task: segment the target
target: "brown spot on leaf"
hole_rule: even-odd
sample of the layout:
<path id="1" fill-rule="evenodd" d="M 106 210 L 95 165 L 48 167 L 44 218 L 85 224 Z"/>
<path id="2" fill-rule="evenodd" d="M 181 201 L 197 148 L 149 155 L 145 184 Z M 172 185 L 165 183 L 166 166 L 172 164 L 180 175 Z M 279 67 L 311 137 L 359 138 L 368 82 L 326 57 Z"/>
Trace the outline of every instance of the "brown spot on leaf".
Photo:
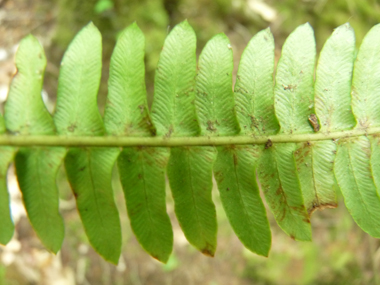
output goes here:
<path id="1" fill-rule="evenodd" d="M 337 203 L 321 203 L 323 204 L 316 203 L 314 202 L 312 206 L 308 209 L 308 213 L 310 217 L 314 212 L 314 211 L 319 210 L 323 210 L 328 208 L 332 209 L 333 208 L 337 208 Z"/>
<path id="2" fill-rule="evenodd" d="M 304 213 L 305 208 L 304 205 L 299 205 L 301 206 L 290 206 L 291 209 L 301 214 L 305 214 Z"/>
<path id="3" fill-rule="evenodd" d="M 277 189 L 275 194 L 278 195 L 282 195 L 283 191 L 281 184 L 278 189 Z"/>
<path id="4" fill-rule="evenodd" d="M 293 91 L 297 88 L 297 85 L 291 85 L 293 84 L 286 85 L 282 84 L 282 85 L 284 89 L 284 90 L 288 90 Z"/>
<path id="5" fill-rule="evenodd" d="M 251 129 L 255 128 L 258 129 L 259 125 L 259 123 L 257 119 L 252 115 L 249 115 L 251 122 Z"/>
<path id="6" fill-rule="evenodd" d="M 215 178 L 217 178 L 220 184 L 224 179 L 224 178 L 221 172 L 219 171 L 215 171 L 214 174 Z"/>
<path id="7" fill-rule="evenodd" d="M 140 113 L 143 114 L 145 107 L 144 105 L 139 105 L 138 108 L 140 109 Z"/>
<path id="8" fill-rule="evenodd" d="M 133 133 L 134 130 L 133 129 L 134 126 L 133 123 L 129 123 L 127 124 L 126 124 L 124 129 L 124 133 L 128 135 L 129 134 Z"/>
<path id="9" fill-rule="evenodd" d="M 79 171 L 83 171 L 86 167 L 85 166 L 81 168 L 80 167 Z"/>
<path id="10" fill-rule="evenodd" d="M 138 175 L 138 179 L 142 180 L 143 178 L 142 174 L 140 172 Z"/>
<path id="11" fill-rule="evenodd" d="M 213 246 L 211 244 L 207 243 L 206 242 L 206 247 L 200 251 L 205 255 L 210 257 L 214 257 L 214 253 Z"/>
<path id="12" fill-rule="evenodd" d="M 224 148 L 230 151 L 232 151 L 236 149 L 236 145 L 226 145 Z"/>
<path id="13" fill-rule="evenodd" d="M 207 122 L 208 128 L 207 126 L 207 130 L 214 132 L 218 130 L 216 129 L 213 122 L 209 120 Z"/>
<path id="14" fill-rule="evenodd" d="M 315 114 L 311 114 L 310 116 L 309 114 L 308 120 L 312 126 L 314 130 L 314 132 L 318 132 L 320 129 L 320 127 L 317 116 Z"/>
<path id="15" fill-rule="evenodd" d="M 237 164 L 238 166 L 238 159 L 236 153 L 233 153 L 233 158 L 235 167 Z"/>
<path id="16" fill-rule="evenodd" d="M 70 125 L 67 129 L 69 132 L 74 132 L 77 126 L 76 127 L 76 123 L 75 125 L 74 123 Z"/>
<path id="17" fill-rule="evenodd" d="M 265 149 L 267 149 L 271 147 L 272 147 L 273 144 L 271 140 L 269 138 L 265 145 Z"/>
<path id="18" fill-rule="evenodd" d="M 162 262 L 162 260 L 160 260 L 160 258 L 154 255 L 151 255 L 152 257 L 160 262 Z"/>
<path id="19" fill-rule="evenodd" d="M 166 138 L 170 138 L 170 137 L 174 130 L 173 131 L 173 126 L 172 125 L 170 126 L 168 131 L 165 135 Z"/>

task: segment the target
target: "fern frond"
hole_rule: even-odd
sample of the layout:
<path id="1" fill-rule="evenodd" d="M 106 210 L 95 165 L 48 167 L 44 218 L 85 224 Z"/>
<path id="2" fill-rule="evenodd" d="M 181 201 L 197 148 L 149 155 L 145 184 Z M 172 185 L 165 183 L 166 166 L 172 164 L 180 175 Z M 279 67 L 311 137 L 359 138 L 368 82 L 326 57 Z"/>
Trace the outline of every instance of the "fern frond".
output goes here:
<path id="1" fill-rule="evenodd" d="M 107 260 L 117 264 L 121 251 L 121 233 L 119 216 L 115 205 L 111 183 L 112 167 L 117 164 L 125 196 L 131 226 L 142 247 L 153 257 L 163 262 L 168 261 L 173 245 L 173 233 L 165 202 L 165 173 L 167 173 L 175 205 L 175 213 L 189 243 L 206 255 L 214 256 L 217 245 L 217 227 L 215 206 L 211 194 L 213 172 L 216 180 L 224 210 L 237 236 L 248 249 L 260 255 L 267 256 L 271 245 L 271 235 L 265 208 L 259 193 L 259 184 L 278 225 L 295 240 L 308 241 L 312 238 L 310 218 L 314 210 L 337 207 L 336 191 L 341 191 L 347 208 L 358 225 L 370 235 L 380 238 L 380 107 L 378 94 L 380 90 L 380 25 L 373 27 L 364 39 L 355 60 L 355 38 L 353 29 L 347 24 L 338 27 L 324 45 L 315 72 L 316 48 L 313 30 L 309 24 L 300 25 L 288 38 L 284 44 L 273 84 L 274 58 L 274 40 L 269 28 L 252 37 L 242 56 L 234 89 L 232 78 L 233 62 L 231 45 L 225 34 L 218 34 L 207 43 L 200 56 L 196 68 L 196 36 L 188 22 L 184 21 L 174 28 L 165 41 L 156 72 L 154 98 L 151 114 L 147 106 L 144 59 L 145 37 L 135 22 L 121 33 L 111 59 L 108 96 L 103 123 L 96 101 L 101 75 L 101 35 L 92 22 L 80 31 L 68 48 L 61 63 L 56 110 L 52 118 L 44 106 L 41 96 L 46 59 L 41 44 L 31 35 L 22 40 L 16 56 L 17 73 L 13 79 L 5 109 L 4 119 L 0 117 L 0 243 L 5 244 L 11 239 L 14 228 L 10 215 L 6 176 L 8 166 L 14 159 L 17 176 L 28 216 L 35 231 L 48 250 L 57 252 L 63 242 L 64 224 L 58 210 L 57 170 L 63 161 L 87 236 L 94 249 Z"/>

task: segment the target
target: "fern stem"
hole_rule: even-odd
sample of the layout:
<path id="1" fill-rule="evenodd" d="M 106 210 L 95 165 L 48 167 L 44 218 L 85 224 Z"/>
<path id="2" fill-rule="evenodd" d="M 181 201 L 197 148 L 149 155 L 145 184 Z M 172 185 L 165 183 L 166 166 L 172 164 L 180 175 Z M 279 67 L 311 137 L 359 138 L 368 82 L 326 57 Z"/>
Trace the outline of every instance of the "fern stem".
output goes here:
<path id="1" fill-rule="evenodd" d="M 357 129 L 331 133 L 294 134 L 282 134 L 270 136 L 225 136 L 211 137 L 207 136 L 197 137 L 141 137 L 99 136 L 95 137 L 85 136 L 60 136 L 32 135 L 28 136 L 22 135 L 0 135 L 0 145 L 13 146 L 62 146 L 115 147 L 138 146 L 154 146 L 158 147 L 187 146 L 204 146 L 223 145 L 264 144 L 269 140 L 274 143 L 284 143 L 328 140 L 332 139 L 336 140 L 344 138 L 350 138 L 363 135 L 380 134 L 380 127 L 368 129 Z"/>

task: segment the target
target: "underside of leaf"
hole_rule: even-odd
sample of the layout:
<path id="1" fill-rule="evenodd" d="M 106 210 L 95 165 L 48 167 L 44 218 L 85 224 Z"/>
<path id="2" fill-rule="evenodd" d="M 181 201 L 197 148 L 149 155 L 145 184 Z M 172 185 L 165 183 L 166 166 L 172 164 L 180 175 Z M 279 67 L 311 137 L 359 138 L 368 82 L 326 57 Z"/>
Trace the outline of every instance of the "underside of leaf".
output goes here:
<path id="1" fill-rule="evenodd" d="M 316 46 L 313 29 L 308 23 L 298 27 L 285 41 L 273 81 L 275 42 L 269 28 L 260 32 L 251 39 L 241 58 L 235 84 L 233 84 L 233 46 L 225 34 L 218 34 L 207 43 L 200 54 L 197 67 L 195 32 L 186 20 L 172 29 L 164 43 L 156 71 L 152 113 L 148 108 L 145 83 L 145 37 L 135 22 L 121 32 L 111 59 L 107 101 L 103 123 L 97 104 L 97 95 L 100 83 L 102 59 L 101 34 L 92 23 L 83 28 L 72 41 L 61 62 L 56 109 L 52 119 L 41 97 L 46 60 L 42 46 L 31 34 L 21 41 L 16 57 L 17 73 L 12 82 L 5 107 L 4 119 L 0 115 L 0 243 L 5 244 L 11 239 L 14 228 L 10 213 L 6 181 L 8 165 L 14 160 L 18 180 L 29 219 L 36 233 L 48 250 L 56 253 L 63 242 L 64 226 L 59 212 L 56 173 L 63 160 L 85 231 L 93 248 L 108 261 L 118 263 L 122 245 L 120 221 L 112 189 L 112 169 L 117 161 L 131 226 L 140 244 L 153 257 L 164 263 L 168 261 L 173 247 L 173 232 L 166 206 L 166 173 L 174 200 L 175 214 L 189 243 L 206 255 L 214 256 L 217 244 L 217 225 L 215 206 L 212 199 L 212 177 L 214 173 L 224 210 L 233 230 L 246 248 L 267 257 L 271 246 L 271 235 L 265 207 L 259 193 L 260 187 L 278 225 L 294 240 L 310 241 L 312 237 L 310 217 L 315 210 L 337 207 L 336 192 L 341 191 L 346 206 L 356 223 L 366 232 L 380 239 L 380 114 L 379 110 L 380 76 L 380 24 L 369 30 L 356 56 L 354 31 L 348 23 L 336 28 L 321 50 L 316 68 Z"/>

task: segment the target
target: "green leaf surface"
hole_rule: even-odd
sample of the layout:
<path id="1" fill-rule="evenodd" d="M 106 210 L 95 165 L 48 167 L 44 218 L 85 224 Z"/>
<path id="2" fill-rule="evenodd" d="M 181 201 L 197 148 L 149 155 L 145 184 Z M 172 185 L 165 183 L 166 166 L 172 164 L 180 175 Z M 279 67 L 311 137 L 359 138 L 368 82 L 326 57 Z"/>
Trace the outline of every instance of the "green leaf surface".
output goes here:
<path id="1" fill-rule="evenodd" d="M 262 151 L 262 147 L 254 146 L 229 146 L 225 147 L 218 147 L 218 156 L 214 170 L 216 179 L 224 208 L 228 218 L 235 232 L 243 244 L 250 250 L 264 256 L 268 256 L 271 243 L 271 235 L 265 209 L 261 200 L 256 179 L 256 171 L 259 157 Z M 236 109 L 237 117 L 241 127 L 241 134 L 250 135 L 268 135 L 278 133 L 279 125 L 274 113 L 273 71 L 274 67 L 274 40 L 269 28 L 260 32 L 251 39 L 243 53 L 240 63 L 235 86 Z"/>
<path id="2" fill-rule="evenodd" d="M 377 193 L 378 197 L 380 197 L 380 139 L 378 135 L 372 135 L 374 136 L 369 136 L 369 138 L 371 146 L 371 156 L 370 163 L 372 172 L 372 176 L 375 184 L 376 185 Z"/>
<path id="3" fill-rule="evenodd" d="M 300 26 L 288 36 L 282 49 L 282 53 L 277 66 L 275 90 L 275 112 L 281 127 L 280 132 L 289 134 L 302 133 L 311 133 L 313 130 L 308 121 L 309 115 L 313 113 L 314 98 L 313 93 L 313 79 L 316 51 L 316 47 L 313 29 L 308 23 Z"/>
<path id="4" fill-rule="evenodd" d="M 298 175 L 300 182 L 303 194 L 305 206 L 310 216 L 315 210 L 322 210 L 326 208 L 335 208 L 338 206 L 336 197 L 336 193 L 339 189 L 337 185 L 333 170 L 336 150 L 336 144 L 331 140 L 326 141 L 316 142 L 308 142 L 297 144 L 297 148 L 294 154 L 296 162 Z"/>
<path id="5" fill-rule="evenodd" d="M 251 134 L 256 135 L 272 135 L 277 133 L 279 129 L 278 121 L 274 114 L 274 98 L 273 81 L 274 59 L 274 48 L 275 48 L 273 36 L 269 28 L 255 35 L 250 41 L 244 51 L 239 66 L 236 82 L 234 89 L 235 95 L 237 117 L 241 127 L 241 133 L 247 135 Z"/>
<path id="6" fill-rule="evenodd" d="M 320 123 L 320 132 L 327 132 L 340 131 L 350 129 L 356 124 L 355 118 L 353 116 L 351 106 L 351 98 L 350 94 L 353 65 L 355 54 L 355 35 L 351 26 L 347 23 L 335 29 L 333 33 L 326 42 L 322 50 L 319 58 L 316 72 L 315 93 L 315 111 Z"/>
<path id="7" fill-rule="evenodd" d="M 61 246 L 64 236 L 64 223 L 59 211 L 59 196 L 56 181 L 57 171 L 67 150 L 61 147 L 34 148 L 21 148 L 15 156 L 15 163 L 18 182 L 21 190 L 24 204 L 30 221 L 39 238 L 48 250 L 57 253 Z M 5 107 L 6 111 L 5 121 L 7 129 L 14 133 L 25 135 L 55 135 L 55 127 L 52 119 L 43 102 L 41 95 L 44 73 L 46 65 L 46 60 L 43 49 L 36 38 L 30 35 L 22 39 L 16 55 L 16 65 L 18 72 L 12 82 L 7 102 Z"/>
<path id="8" fill-rule="evenodd" d="M 54 134 L 55 132 L 53 121 L 42 100 L 41 94 L 45 68 L 46 66 L 46 59 L 43 48 L 34 36 L 28 34 L 21 42 L 17 51 L 15 60 L 17 72 L 11 83 L 9 94 L 5 106 L 5 115 L 6 127 L 10 132 L 20 134 Z"/>
<path id="9" fill-rule="evenodd" d="M 169 217 L 166 211 L 165 188 L 165 171 L 170 154 L 168 148 L 138 147 L 133 147 L 129 148 L 124 148 L 119 157 L 118 162 L 118 167 L 125 196 L 128 214 L 132 228 L 139 242 L 142 246 L 151 256 L 160 261 L 166 263 L 171 253 L 173 246 L 173 235 L 172 228 Z"/>
<path id="10" fill-rule="evenodd" d="M 211 136 L 226 135 L 235 135 L 240 132 L 240 128 L 236 118 L 234 97 L 232 89 L 232 79 L 233 63 L 232 48 L 229 40 L 225 34 L 218 34 L 209 41 L 204 48 L 199 58 L 198 68 L 198 72 L 196 80 L 196 98 L 195 103 L 201 129 L 201 134 Z"/>
<path id="11" fill-rule="evenodd" d="M 182 229 L 188 241 L 203 253 L 210 256 L 214 256 L 217 244 L 217 224 L 215 206 L 212 200 L 212 171 L 217 153 L 215 147 L 179 147 L 171 149 L 170 158 L 168 164 L 168 176 L 175 204 L 175 212 Z"/>
<path id="12" fill-rule="evenodd" d="M 258 170 L 259 179 L 269 207 L 273 213 L 278 224 L 286 233 L 296 240 L 307 241 L 311 241 L 311 229 L 309 217 L 305 207 L 296 168 L 295 162 L 293 156 L 296 146 L 294 143 L 288 143 L 284 144 L 275 144 L 271 147 L 264 150 L 261 155 Z"/>
<path id="13" fill-rule="evenodd" d="M 0 117 L 0 134 L 4 134 L 6 131 L 5 121 L 3 116 L 1 114 Z"/>
<path id="14" fill-rule="evenodd" d="M 70 184 L 76 199 L 77 207 L 87 235 L 91 244 L 97 252 L 107 260 L 117 265 L 121 251 L 121 234 L 120 221 L 113 194 L 111 182 L 113 166 L 120 152 L 118 148 L 72 148 L 67 154 L 65 161 L 65 167 Z"/>
<path id="15" fill-rule="evenodd" d="M 280 124 L 280 133 L 290 134 L 299 133 L 309 133 L 313 131 L 308 121 L 309 115 L 313 113 L 313 76 L 316 51 L 314 35 L 311 27 L 308 23 L 298 27 L 286 40 L 282 50 L 282 54 L 277 66 L 274 102 L 275 112 Z M 311 240 L 311 229 L 308 214 L 304 204 L 302 190 L 293 154 L 298 146 L 292 143 L 282 144 L 273 144 L 268 141 L 260 159 L 260 165 L 258 169 L 259 177 L 267 202 L 279 225 L 288 235 L 297 240 Z"/>
<path id="16" fill-rule="evenodd" d="M 379 191 L 374 183 L 372 168 L 370 163 L 371 153 L 371 145 L 368 138 L 363 136 L 355 138 L 339 141 L 334 168 L 334 172 L 345 201 L 345 204 L 356 223 L 367 233 L 374 237 L 380 238 L 380 208 Z M 377 148 L 378 146 L 373 144 L 372 146 Z"/>
<path id="17" fill-rule="evenodd" d="M 14 232 L 14 226 L 13 221 L 11 216 L 10 205 L 10 199 L 9 194 L 7 190 L 7 173 L 9 165 L 13 159 L 15 151 L 13 147 L 1 147 L 0 150 L 0 222 L 0 244 L 6 245 L 12 237 Z"/>
<path id="18" fill-rule="evenodd" d="M 81 30 L 70 44 L 62 59 L 59 77 L 56 110 L 54 117 L 54 121 L 59 135 L 104 135 L 104 128 L 97 104 L 97 96 L 101 75 L 102 54 L 101 35 L 97 28 L 91 22 Z"/>
<path id="19" fill-rule="evenodd" d="M 193 136 L 198 134 L 200 130 L 198 124 L 195 114 L 195 107 L 194 103 L 195 95 L 196 57 L 196 37 L 192 27 L 185 21 L 175 26 L 166 39 L 155 74 L 155 85 L 154 100 L 152 106 L 152 119 L 157 129 L 157 134 L 161 136 Z"/>
<path id="20" fill-rule="evenodd" d="M 363 40 L 355 62 L 353 74 L 352 89 L 351 93 L 352 97 L 352 108 L 358 123 L 357 128 L 363 128 L 380 126 L 380 98 L 379 94 L 380 86 L 380 24 L 377 24 L 369 31 Z"/>
<path id="21" fill-rule="evenodd" d="M 56 176 L 59 168 L 66 153 L 66 149 L 61 147 L 38 147 L 34 148 L 21 148 L 16 155 L 15 160 L 16 171 L 19 185 L 21 190 L 24 204 L 30 221 L 39 238 L 47 249 L 56 254 L 61 247 L 65 233 L 63 219 L 59 212 L 59 195 L 56 183 Z"/>
<path id="22" fill-rule="evenodd" d="M 199 134 L 200 130 L 196 116 L 194 103 L 195 95 L 196 57 L 196 39 L 194 31 L 187 21 L 185 21 L 175 26 L 165 41 L 156 72 L 155 79 L 155 92 L 152 107 L 152 118 L 157 130 L 158 135 L 167 137 L 174 136 L 194 136 Z M 203 253 L 210 256 L 214 256 L 217 243 L 216 239 L 217 227 L 215 206 L 211 199 L 212 183 L 212 169 L 216 156 L 216 149 L 212 147 L 180 147 L 171 149 L 168 167 L 168 176 L 175 204 L 175 212 L 182 229 L 188 241 Z"/>
<path id="23" fill-rule="evenodd" d="M 268 256 L 271 244 L 271 234 L 264 205 L 260 197 L 259 190 L 256 180 L 255 170 L 262 150 L 261 146 L 223 146 L 217 148 L 218 154 L 214 169 L 215 176 L 218 186 L 223 206 L 226 212 L 228 218 L 235 232 L 246 248 L 260 255 Z"/>
<path id="24" fill-rule="evenodd" d="M 111 182 L 112 169 L 120 151 L 116 148 L 94 148 L 72 148 L 68 151 L 65 161 L 67 175 L 76 199 L 78 209 L 87 235 L 91 244 L 97 252 L 110 262 L 117 264 L 121 250 L 121 233 L 119 215 L 114 200 Z M 101 35 L 95 26 L 91 22 L 78 33 L 70 45 L 63 58 L 60 71 L 56 111 L 54 119 L 59 135 L 78 136 L 83 135 L 98 136 L 104 134 L 104 126 L 97 105 L 97 95 L 101 73 Z"/>
<path id="25" fill-rule="evenodd" d="M 355 120 L 352 113 L 350 92 L 351 88 L 351 80 L 355 49 L 355 38 L 353 30 L 348 24 L 344 24 L 336 29 L 326 42 L 322 50 L 319 58 L 316 72 L 315 93 L 315 110 L 318 121 L 314 131 L 326 132 L 326 133 L 351 129 L 355 124 Z M 336 144 L 332 141 L 323 141 L 325 142 L 305 143 L 299 144 L 295 155 L 297 162 L 297 167 L 306 206 L 310 215 L 315 209 L 333 208 L 337 206 L 336 196 L 336 192 L 338 188 L 333 173 L 333 163 L 335 158 L 336 148 Z"/>
<path id="26" fill-rule="evenodd" d="M 70 45 L 62 61 L 59 77 L 57 106 L 53 121 L 40 96 L 46 62 L 42 47 L 33 36 L 27 36 L 21 42 L 16 57 L 17 73 L 12 81 L 4 116 L 0 120 L 0 243 L 7 243 L 12 236 L 14 228 L 9 209 L 9 196 L 6 190 L 7 167 L 15 156 L 16 172 L 30 222 L 49 251 L 57 252 L 61 246 L 64 230 L 62 218 L 59 214 L 56 172 L 68 148 L 65 166 L 85 229 L 92 245 L 107 260 L 117 263 L 121 250 L 121 236 L 120 223 L 111 185 L 111 172 L 117 159 L 132 228 L 143 247 L 154 257 L 163 262 L 167 262 L 173 246 L 173 234 L 165 203 L 165 170 L 168 165 L 168 176 L 174 199 L 176 216 L 189 242 L 205 254 L 215 255 L 217 227 L 215 207 L 212 201 L 212 169 L 215 174 L 223 206 L 234 231 L 248 250 L 267 256 L 271 240 L 266 213 L 259 195 L 255 174 L 259 178 L 267 203 L 280 227 L 295 240 L 311 240 L 310 216 L 313 211 L 336 206 L 335 192 L 341 188 L 347 208 L 359 226 L 374 237 L 380 237 L 380 115 L 378 95 L 380 88 L 380 25 L 376 26 L 367 34 L 356 57 L 354 32 L 348 23 L 338 27 L 325 44 L 319 58 L 317 69 L 314 73 L 316 51 L 313 31 L 309 24 L 299 26 L 286 40 L 276 70 L 276 82 L 273 87 L 274 39 L 269 29 L 259 32 L 249 43 L 241 59 L 234 91 L 232 87 L 233 56 L 231 43 L 224 34 L 215 35 L 202 50 L 196 70 L 196 38 L 193 30 L 186 20 L 175 27 L 166 39 L 156 70 L 152 120 L 147 107 L 144 60 L 145 38 L 135 22 L 121 33 L 111 59 L 108 101 L 106 105 L 104 126 L 97 105 L 97 94 L 100 82 L 102 58 L 101 35 L 92 22 L 81 30 Z"/>
<path id="27" fill-rule="evenodd" d="M 144 64 L 145 46 L 145 37 L 135 22 L 124 30 L 119 37 L 111 58 L 109 79 L 108 84 L 108 98 L 105 109 L 104 122 L 107 133 L 111 135 L 146 136 L 150 136 L 156 132 L 151 122 L 147 102 L 145 82 L 145 68 Z"/>

